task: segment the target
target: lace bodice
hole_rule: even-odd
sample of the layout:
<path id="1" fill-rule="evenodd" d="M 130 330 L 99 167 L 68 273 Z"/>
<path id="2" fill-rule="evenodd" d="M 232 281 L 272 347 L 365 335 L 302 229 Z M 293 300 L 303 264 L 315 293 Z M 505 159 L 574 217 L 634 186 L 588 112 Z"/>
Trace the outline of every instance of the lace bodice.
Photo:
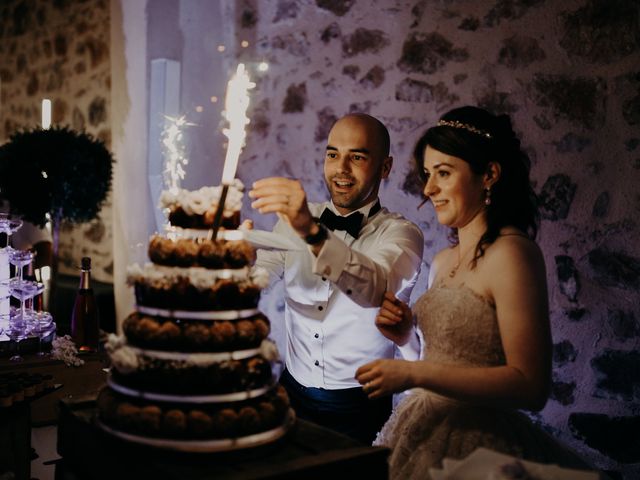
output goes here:
<path id="1" fill-rule="evenodd" d="M 506 364 L 500 336 L 495 309 L 487 300 L 466 286 L 456 287 L 434 286 L 419 298 L 414 309 L 421 330 L 425 340 L 425 357 L 435 362 L 460 365 L 491 366 Z"/>

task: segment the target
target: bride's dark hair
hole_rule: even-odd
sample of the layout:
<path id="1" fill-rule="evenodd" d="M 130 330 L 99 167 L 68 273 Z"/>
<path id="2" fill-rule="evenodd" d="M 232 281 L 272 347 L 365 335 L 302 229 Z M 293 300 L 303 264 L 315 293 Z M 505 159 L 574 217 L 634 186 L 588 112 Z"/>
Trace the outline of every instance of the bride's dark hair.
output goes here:
<path id="1" fill-rule="evenodd" d="M 466 106 L 451 110 L 443 116 L 435 126 L 428 129 L 418 141 L 414 150 L 414 157 L 424 182 L 424 153 L 427 146 L 446 154 L 460 158 L 467 162 L 474 173 L 481 175 L 486 172 L 489 162 L 494 161 L 500 164 L 501 172 L 498 181 L 491 186 L 491 203 L 487 207 L 487 228 L 478 243 L 472 265 L 484 254 L 484 248 L 495 241 L 504 226 L 513 226 L 528 234 L 531 239 L 535 238 L 539 224 L 539 215 L 537 198 L 531 186 L 529 177 L 530 161 L 527 155 L 522 151 L 519 140 L 514 133 L 509 115 L 494 115 L 483 109 L 471 106 Z M 457 242 L 457 231 L 454 230 L 454 238 Z"/>

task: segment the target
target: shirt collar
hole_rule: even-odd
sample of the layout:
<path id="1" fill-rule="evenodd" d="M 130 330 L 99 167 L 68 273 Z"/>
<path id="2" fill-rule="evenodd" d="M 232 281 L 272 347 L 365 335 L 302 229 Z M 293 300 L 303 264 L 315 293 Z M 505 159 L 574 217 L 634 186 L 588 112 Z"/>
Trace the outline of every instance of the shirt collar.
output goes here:
<path id="1" fill-rule="evenodd" d="M 343 215 L 338 212 L 332 200 L 330 200 L 327 206 L 332 211 L 337 215 L 342 216 L 348 216 L 356 212 L 360 212 L 364 215 L 365 223 L 368 218 L 370 211 L 379 199 L 375 197 L 375 199 L 362 207 L 358 209 L 348 213 L 347 215 Z"/>

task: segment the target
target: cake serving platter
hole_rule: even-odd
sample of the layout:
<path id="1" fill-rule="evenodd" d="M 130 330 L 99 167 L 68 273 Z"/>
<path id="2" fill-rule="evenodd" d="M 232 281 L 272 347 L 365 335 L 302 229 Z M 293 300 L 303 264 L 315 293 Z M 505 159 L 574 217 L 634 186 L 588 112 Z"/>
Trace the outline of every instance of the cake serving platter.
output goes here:
<path id="1" fill-rule="evenodd" d="M 142 356 L 154 359 L 189 362 L 193 364 L 198 364 L 202 365 L 209 364 L 213 362 L 220 362 L 232 360 L 241 360 L 250 358 L 265 352 L 260 348 L 256 348 L 223 352 L 187 352 L 167 351 L 143 349 L 125 343 L 126 348 L 138 356 Z"/>
<path id="2" fill-rule="evenodd" d="M 139 444 L 170 450 L 186 452 L 200 452 L 204 453 L 223 452 L 243 449 L 255 447 L 271 443 L 285 435 L 295 423 L 295 412 L 290 408 L 282 425 L 270 430 L 242 437 L 210 440 L 186 440 L 145 437 L 120 431 L 105 424 L 96 417 L 96 423 L 98 427 L 112 435 L 126 441 Z"/>
<path id="3" fill-rule="evenodd" d="M 273 388 L 275 382 L 275 378 L 265 386 L 255 389 L 222 394 L 200 395 L 183 395 L 162 393 L 145 391 L 122 385 L 116 382 L 110 374 L 107 378 L 107 385 L 114 390 L 122 394 L 143 399 L 150 400 L 183 403 L 203 404 L 204 403 L 221 403 L 242 401 L 257 397 L 266 393 Z"/>
<path id="4" fill-rule="evenodd" d="M 167 318 L 178 319 L 201 320 L 238 320 L 247 318 L 259 314 L 260 310 L 256 308 L 237 310 L 207 311 L 191 311 L 162 309 L 140 305 L 136 305 L 136 310 L 140 313 Z"/>

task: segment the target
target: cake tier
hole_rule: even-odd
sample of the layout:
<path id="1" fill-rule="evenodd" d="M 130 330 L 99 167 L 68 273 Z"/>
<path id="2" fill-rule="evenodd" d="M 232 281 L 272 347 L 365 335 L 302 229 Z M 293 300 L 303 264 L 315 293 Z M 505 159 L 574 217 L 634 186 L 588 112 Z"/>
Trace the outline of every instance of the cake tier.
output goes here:
<path id="1" fill-rule="evenodd" d="M 198 190 L 192 191 L 180 189 L 174 192 L 170 191 L 163 192 L 160 199 L 161 206 L 168 211 L 168 219 L 172 225 L 184 228 L 207 229 L 212 228 L 222 189 L 221 185 L 212 187 L 203 187 Z M 242 206 L 242 201 L 244 186 L 237 178 L 229 187 L 221 220 L 221 227 L 229 229 L 237 229 L 240 223 L 240 210 Z"/>
<path id="2" fill-rule="evenodd" d="M 239 269 L 211 270 L 200 267 L 185 268 L 160 266 L 149 263 L 141 267 L 137 263 L 128 268 L 128 283 L 134 285 L 137 304 L 156 308 L 172 310 L 202 311 L 239 310 L 257 307 L 260 295 L 260 290 L 268 284 L 268 273 L 263 269 L 251 270 L 247 268 Z"/>
<path id="3" fill-rule="evenodd" d="M 171 439 L 199 439 L 234 438 L 253 434 L 271 429 L 283 423 L 289 411 L 289 402 L 285 389 L 278 385 L 264 395 L 241 402 L 196 405 L 181 403 L 149 401 L 144 399 L 131 397 L 118 393 L 106 386 L 100 393 L 97 402 L 100 420 L 107 425 L 118 430 L 138 435 Z"/>
<path id="4" fill-rule="evenodd" d="M 261 348 L 215 353 L 182 353 L 142 349 L 129 345 L 123 336 L 110 335 L 105 347 L 111 359 L 113 379 L 119 384 L 137 391 L 189 395 L 210 395 L 246 391 L 263 387 L 271 383 L 273 376 L 270 363 L 279 361 L 276 346 L 269 340 L 263 341 Z"/>
<path id="5" fill-rule="evenodd" d="M 240 350 L 258 347 L 267 337 L 270 331 L 269 321 L 266 316 L 258 312 L 246 318 L 241 318 L 234 320 L 187 320 L 179 318 L 166 318 L 135 312 L 126 318 L 123 324 L 123 331 L 127 338 L 129 344 L 143 348 L 155 350 L 186 352 L 214 352 Z"/>
<path id="6" fill-rule="evenodd" d="M 255 250 L 246 240 L 219 240 L 184 238 L 171 239 L 160 235 L 153 235 L 150 240 L 148 251 L 149 259 L 156 264 L 168 266 L 186 267 L 199 266 L 211 269 L 237 269 L 252 264 L 255 260 Z"/>

